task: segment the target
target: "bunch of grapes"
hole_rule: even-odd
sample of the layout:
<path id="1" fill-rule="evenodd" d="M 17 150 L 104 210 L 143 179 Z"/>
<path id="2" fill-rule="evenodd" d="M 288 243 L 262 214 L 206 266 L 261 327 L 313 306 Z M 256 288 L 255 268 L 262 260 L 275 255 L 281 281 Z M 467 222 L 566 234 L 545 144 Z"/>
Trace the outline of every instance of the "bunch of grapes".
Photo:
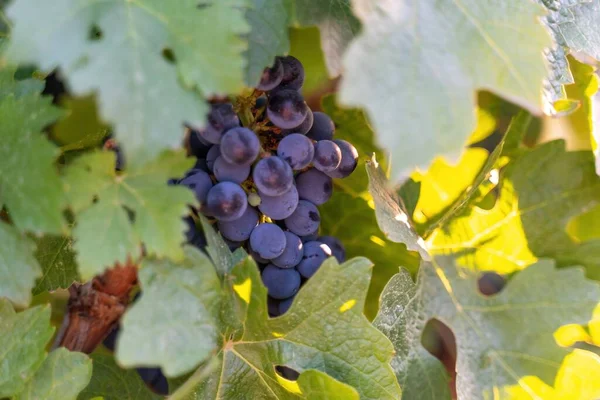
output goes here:
<path id="1" fill-rule="evenodd" d="M 193 190 L 200 205 L 200 212 L 215 221 L 215 226 L 232 250 L 243 246 L 259 265 L 269 297 L 269 313 L 274 317 L 287 311 L 301 285 L 315 273 L 327 257 L 333 256 L 341 263 L 345 258 L 345 250 L 339 240 L 330 236 L 319 236 L 320 216 L 318 206 L 330 200 L 333 190 L 333 179 L 348 177 L 356 169 L 358 154 L 353 145 L 344 140 L 334 138 L 335 127 L 331 119 L 323 112 L 311 112 L 300 92 L 304 79 L 304 68 L 296 58 L 289 56 L 276 59 L 273 66 L 264 70 L 260 83 L 252 94 L 238 101 L 235 106 L 230 103 L 220 102 L 212 104 L 206 128 L 200 129 L 189 129 L 189 151 L 198 158 L 195 166 L 181 179 L 172 183 L 183 185 Z M 195 227 L 193 219 L 189 218 L 188 241 L 201 248 L 206 244 L 204 237 Z"/>

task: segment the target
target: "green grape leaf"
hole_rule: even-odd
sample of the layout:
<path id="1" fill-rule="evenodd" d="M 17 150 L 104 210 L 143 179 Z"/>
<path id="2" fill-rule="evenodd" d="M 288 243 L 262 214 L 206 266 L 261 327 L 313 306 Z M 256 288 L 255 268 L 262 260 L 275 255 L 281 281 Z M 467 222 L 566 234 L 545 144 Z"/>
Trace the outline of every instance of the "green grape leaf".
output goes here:
<path id="1" fill-rule="evenodd" d="M 59 179 L 58 172 L 53 163 L 58 153 L 58 149 L 46 139 L 40 131 L 59 117 L 62 113 L 51 105 L 51 99 L 40 95 L 41 89 L 40 82 L 33 80 L 13 81 L 14 70 L 2 69 L 0 73 L 0 116 L 0 136 L 3 144 L 0 148 L 0 202 L 5 204 L 16 227 L 20 230 L 28 230 L 37 233 L 47 232 L 52 233 L 62 233 L 67 229 L 61 212 L 66 207 L 63 187 Z"/>
<path id="2" fill-rule="evenodd" d="M 201 215 L 200 218 L 201 226 L 207 241 L 207 250 L 208 254 L 211 258 L 220 277 L 222 277 L 229 273 L 240 260 L 240 259 L 234 256 L 225 242 L 220 234 L 216 232 L 206 218 Z"/>
<path id="3" fill-rule="evenodd" d="M 161 367 L 166 376 L 178 376 L 190 371 L 208 356 L 217 344 L 217 331 L 216 327 L 221 299 L 220 281 L 210 260 L 206 255 L 191 247 L 185 247 L 186 259 L 178 264 L 166 260 L 162 261 L 153 260 L 145 261 L 138 275 L 142 292 L 140 299 L 127 311 L 121 322 L 121 328 L 116 351 L 116 356 L 121 366 L 127 367 L 143 365 Z"/>
<path id="4" fill-rule="evenodd" d="M 45 348 L 46 344 L 52 336 L 54 329 L 50 324 L 50 307 L 37 306 L 16 314 L 9 302 L 0 297 L 0 372 L 0 398 L 10 397 L 20 392 L 34 375 L 46 357 Z"/>
<path id="5" fill-rule="evenodd" d="M 526 377 L 532 374 L 551 386 L 568 350 L 556 344 L 553 333 L 561 326 L 573 323 L 587 323 L 600 297 L 600 289 L 597 284 L 584 278 L 583 271 L 578 268 L 557 270 L 550 261 L 541 261 L 520 272 L 512 278 L 501 292 L 493 296 L 482 296 L 477 287 L 478 274 L 456 265 L 451 257 L 434 257 L 431 262 L 424 262 L 421 266 L 416 286 L 405 271 L 391 280 L 382 297 L 381 311 L 373 323 L 393 341 L 396 351 L 392 364 L 407 399 L 450 399 L 441 363 L 427 352 L 421 345 L 421 337 L 427 322 L 434 318 L 447 325 L 455 336 L 458 356 L 456 367 L 457 375 L 456 386 L 459 399 L 492 398 L 509 398 L 508 394 L 517 385 L 531 395 Z"/>
<path id="6" fill-rule="evenodd" d="M 311 394 L 337 388 L 341 383 L 333 384 L 332 378 L 355 388 L 363 399 L 399 399 L 400 391 L 388 364 L 391 351 L 390 343 L 370 325 L 362 313 L 363 306 L 371 272 L 371 264 L 365 258 L 356 258 L 340 265 L 332 258 L 325 262 L 317 272 L 300 291 L 289 311 L 279 318 L 269 319 L 267 313 L 267 292 L 260 279 L 258 268 L 250 258 L 246 258 L 225 277 L 225 290 L 233 302 L 226 309 L 226 313 L 240 319 L 236 325 L 225 324 L 222 328 L 224 341 L 220 357 L 222 366 L 198 388 L 196 393 L 199 398 L 213 398 L 236 399 L 243 393 L 249 398 L 275 398 L 286 399 L 305 398 Z M 306 382 L 305 386 L 284 379 L 274 370 L 277 365 L 285 365 L 301 373 L 300 382 Z M 320 375 L 321 379 L 314 379 L 314 375 L 302 378 L 308 370 L 318 370 L 329 375 Z M 349 393 L 350 389 L 345 389 L 343 393 Z M 329 393 L 322 398 L 329 398 Z"/>
<path id="7" fill-rule="evenodd" d="M 379 297 L 388 280 L 396 273 L 399 266 L 403 266 L 413 272 L 417 272 L 420 259 L 416 253 L 408 251 L 404 245 L 387 240 L 381 233 L 374 213 L 367 200 L 361 197 L 353 197 L 348 194 L 337 191 L 329 201 L 319 207 L 321 215 L 321 234 L 333 236 L 341 240 L 346 250 L 347 258 L 362 256 L 366 257 L 374 263 L 373 274 L 366 301 L 365 314 L 370 319 L 374 318 L 379 307 Z"/>
<path id="8" fill-rule="evenodd" d="M 188 205 L 196 203 L 192 192 L 186 188 L 178 186 L 168 186 L 166 182 L 170 178 L 181 175 L 190 165 L 191 161 L 178 152 L 165 152 L 154 160 L 139 167 L 134 166 L 124 174 L 116 175 L 114 170 L 115 156 L 113 152 L 96 152 L 83 155 L 72 162 L 67 168 L 65 174 L 67 193 L 72 207 L 77 216 L 77 224 L 73 233 L 80 275 L 85 281 L 102 272 L 116 262 L 125 263 L 128 257 L 135 259 L 140 255 L 142 242 L 148 255 L 155 255 L 181 261 L 184 255 L 181 245 L 184 241 L 185 224 L 182 219 L 189 212 Z"/>
<path id="9" fill-rule="evenodd" d="M 448 164 L 442 159 L 436 159 L 426 174 L 420 176 L 421 188 L 420 197 L 414 217 L 417 224 L 417 231 L 427 237 L 436 229 L 443 228 L 446 223 L 459 214 L 473 202 L 480 193 L 485 182 L 489 182 L 490 187 L 499 177 L 498 163 L 501 156 L 517 149 L 527 131 L 532 124 L 533 118 L 529 113 L 522 111 L 517 114 L 508 128 L 506 133 L 491 154 L 480 148 L 468 148 L 459 162 L 453 166 Z M 505 150 L 504 143 L 508 143 Z"/>
<path id="10" fill-rule="evenodd" d="M 301 374 L 298 379 L 297 382 L 299 389 L 303 396 L 308 400 L 319 400 L 323 399 L 340 400 L 359 400 L 359 394 L 355 389 L 347 385 L 345 385 L 333 379 L 320 371 L 314 370 L 308 370 Z"/>
<path id="11" fill-rule="evenodd" d="M 245 15 L 247 21 L 251 28 L 250 32 L 247 36 L 248 40 L 248 49 L 246 53 L 246 57 L 248 61 L 246 73 L 246 83 L 250 86 L 256 86 L 260 80 L 264 68 L 273 64 L 275 56 L 286 54 L 289 50 L 290 44 L 288 33 L 289 17 L 287 4 L 289 0 L 251 0 L 251 4 L 248 8 Z"/>
<path id="12" fill-rule="evenodd" d="M 331 76 L 338 76 L 342 71 L 342 57 L 349 43 L 360 30 L 360 23 L 353 14 L 351 8 L 350 0 L 292 0 L 292 6 L 290 14 L 292 19 L 292 24 L 303 26 L 311 26 L 315 25 L 319 27 L 321 38 L 321 45 L 327 66 Z"/>
<path id="13" fill-rule="evenodd" d="M 542 50 L 550 45 L 550 39 L 544 27 L 534 21 L 543 15 L 543 8 L 530 2 L 509 3 L 499 0 L 484 3 L 474 0 L 465 0 L 448 3 L 426 0 L 398 6 L 396 2 L 387 2 L 374 6 L 369 0 L 359 0 L 354 3 L 354 9 L 363 23 L 363 31 L 348 49 L 344 59 L 345 74 L 340 89 L 340 101 L 345 105 L 365 107 L 381 143 L 391 152 L 392 166 L 392 181 L 396 181 L 412 167 L 429 164 L 436 154 L 458 154 L 475 125 L 474 90 L 484 88 L 494 91 L 538 113 L 543 79 L 546 75 Z"/>
<path id="14" fill-rule="evenodd" d="M 84 97 L 76 97 L 64 96 L 60 98 L 60 104 L 62 108 L 66 109 L 68 113 L 66 117 L 53 126 L 50 135 L 53 141 L 63 147 L 63 150 L 75 150 L 92 148 L 101 144 L 108 131 L 108 127 L 100 121 L 97 111 L 97 104 L 94 96 L 89 95 Z"/>
<path id="15" fill-rule="evenodd" d="M 82 96 L 97 90 L 101 116 L 114 124 L 117 136 L 124 144 L 129 163 L 142 165 L 166 149 L 179 145 L 181 128 L 184 122 L 202 125 L 208 107 L 200 96 L 184 87 L 178 80 L 182 80 L 186 87 L 194 87 L 205 95 L 235 93 L 243 87 L 245 41 L 239 36 L 248 32 L 248 26 L 244 19 L 246 0 L 203 1 L 199 7 L 198 1 L 159 2 L 148 0 L 129 2 L 114 0 L 99 3 L 94 0 L 64 0 L 54 3 L 39 3 L 34 0 L 18 0 L 8 8 L 7 13 L 14 23 L 8 53 L 10 59 L 17 62 L 38 64 L 44 71 L 60 67 L 67 78 L 73 93 Z M 64 16 L 60 18 L 47 18 L 48 15 Z"/>
<path id="16" fill-rule="evenodd" d="M 35 247 L 35 243 L 30 239 L 19 233 L 15 227 L 0 221 L 0 298 L 5 297 L 21 307 L 25 307 L 31 302 L 31 290 L 35 284 L 35 279 L 41 276 L 41 268 L 33 254 Z"/>
<path id="17" fill-rule="evenodd" d="M 75 253 L 73 249 L 73 239 L 69 237 L 63 236 L 46 235 L 41 238 L 36 240 L 37 248 L 35 253 L 35 257 L 42 269 L 42 276 L 38 280 L 33 290 L 33 294 L 36 295 L 46 291 L 52 291 L 61 288 L 66 289 L 75 281 L 79 280 L 79 276 L 77 272 L 77 265 L 75 259 Z"/>
<path id="18" fill-rule="evenodd" d="M 557 102 L 568 97 L 564 85 L 574 84 L 574 77 L 569 67 L 573 60 L 566 57 L 571 52 L 579 52 L 584 53 L 600 61 L 600 0 L 535 0 L 548 9 L 548 14 L 542 19 L 552 36 L 555 44 L 545 51 L 550 74 L 544 83 L 544 95 L 546 103 L 547 113 L 556 113 L 560 111 L 556 106 Z"/>
<path id="19" fill-rule="evenodd" d="M 369 191 L 373 198 L 377 221 L 381 230 L 388 239 L 397 243 L 404 243 L 409 250 L 418 252 L 425 259 L 430 258 L 425 248 L 425 242 L 417 233 L 401 199 L 394 191 L 390 189 L 390 185 L 380 167 L 375 159 L 373 160 L 367 163 L 366 167 L 369 178 Z"/>
<path id="20" fill-rule="evenodd" d="M 600 397 L 600 356 L 591 352 L 577 349 L 565 357 L 556 376 L 553 387 L 545 383 L 535 376 L 528 376 L 523 379 L 524 385 L 516 385 L 506 388 L 507 398 L 514 400 L 528 400 L 535 396 L 542 399 L 556 400 L 565 399 L 581 400 L 596 399 Z"/>
<path id="21" fill-rule="evenodd" d="M 577 101 L 579 108 L 568 116 L 573 132 L 569 139 L 575 141 L 573 144 L 575 148 L 590 148 L 593 141 L 592 135 L 594 134 L 594 96 L 597 92 L 599 87 L 599 80 L 593 67 L 578 61 L 573 57 L 569 55 L 568 59 L 574 79 L 574 84 L 565 87 L 568 98 Z"/>
<path id="22" fill-rule="evenodd" d="M 26 385 L 24 390 L 15 396 L 15 400 L 34 400 L 38 399 L 51 400 L 75 400 L 77 396 L 85 387 L 88 383 L 92 374 L 92 363 L 88 356 L 82 353 L 72 352 L 64 348 L 58 348 L 50 353 L 33 377 Z"/>
<path id="23" fill-rule="evenodd" d="M 125 370 L 119 367 L 115 362 L 112 356 L 99 353 L 94 353 L 90 355 L 93 365 L 92 376 L 88 385 L 78 396 L 78 400 L 87 400 L 100 397 L 105 400 L 156 400 L 163 399 L 163 397 L 155 394 L 148 388 L 139 375 L 136 370 Z"/>
<path id="24" fill-rule="evenodd" d="M 447 223 L 444 229 L 435 231 L 428 239 L 428 249 L 433 253 L 460 252 L 459 259 L 463 265 L 484 270 L 492 270 L 502 273 L 509 273 L 523 268 L 542 257 L 555 259 L 561 266 L 578 264 L 587 267 L 590 275 L 598 276 L 600 240 L 596 239 L 578 243 L 567 234 L 566 227 L 570 219 L 600 204 L 600 178 L 595 174 L 593 156 L 590 151 L 567 152 L 562 140 L 547 143 L 523 153 L 504 168 L 500 174 L 498 198 L 491 209 L 484 209 L 475 205 L 468 207 Z"/>

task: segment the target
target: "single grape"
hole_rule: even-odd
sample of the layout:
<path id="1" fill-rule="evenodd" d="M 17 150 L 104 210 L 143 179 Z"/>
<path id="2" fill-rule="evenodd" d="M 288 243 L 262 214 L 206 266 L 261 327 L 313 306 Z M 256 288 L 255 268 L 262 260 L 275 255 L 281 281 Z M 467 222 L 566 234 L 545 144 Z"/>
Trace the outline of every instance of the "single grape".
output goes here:
<path id="1" fill-rule="evenodd" d="M 336 169 L 340 164 L 342 157 L 341 151 L 338 145 L 332 141 L 326 140 L 321 140 L 314 145 L 315 151 L 313 162 L 314 167 L 320 171 L 325 172 L 330 172 Z"/>
<path id="2" fill-rule="evenodd" d="M 272 258 L 272 263 L 277 266 L 281 268 L 292 268 L 296 266 L 302 260 L 303 252 L 303 245 L 301 239 L 296 235 L 290 232 L 284 232 L 286 239 L 286 245 L 283 253 L 279 256 L 273 259 Z"/>
<path id="3" fill-rule="evenodd" d="M 279 256 L 284 252 L 286 244 L 286 237 L 282 229 L 276 225 L 271 223 L 263 223 L 254 228 L 250 236 L 250 246 L 261 258 L 270 260 Z"/>
<path id="4" fill-rule="evenodd" d="M 333 122 L 330 117 L 326 114 L 322 112 L 314 112 L 313 117 L 314 121 L 310 130 L 307 134 L 307 137 L 317 141 L 324 140 L 333 140 L 335 130 L 335 126 Z"/>
<path id="5" fill-rule="evenodd" d="M 261 197 L 256 193 L 253 192 L 248 194 L 248 202 L 251 206 L 256 207 L 258 207 L 261 203 Z"/>
<path id="6" fill-rule="evenodd" d="M 331 236 L 320 236 L 317 240 L 322 243 L 326 244 L 330 248 L 332 255 L 336 258 L 339 263 L 343 263 L 346 259 L 346 251 L 343 245 L 340 240 L 335 237 Z"/>
<path id="7" fill-rule="evenodd" d="M 299 60 L 292 56 L 288 56 L 284 57 L 281 57 L 280 60 L 283 67 L 283 76 L 281 82 L 277 88 L 277 90 L 284 89 L 288 89 L 297 90 L 301 89 L 304 82 L 305 74 L 304 69 L 302 64 Z"/>
<path id="8" fill-rule="evenodd" d="M 259 84 L 257 85 L 257 89 L 265 91 L 271 90 L 278 86 L 281 82 L 284 76 L 284 67 L 279 58 L 275 58 L 275 61 L 273 65 L 264 69 Z"/>
<path id="9" fill-rule="evenodd" d="M 141 368 L 136 368 L 136 370 L 143 381 L 156 393 L 164 396 L 169 393 L 169 387 L 167 379 L 162 372 L 160 368 L 154 367 L 139 367 Z"/>
<path id="10" fill-rule="evenodd" d="M 210 191 L 213 186 L 212 181 L 209 175 L 205 172 L 201 170 L 192 170 L 193 172 L 184 177 L 179 183 L 193 190 L 195 195 L 197 199 L 200 203 L 204 203 L 207 197 L 208 192 Z"/>
<path id="11" fill-rule="evenodd" d="M 247 240 L 249 238 L 252 231 L 257 225 L 259 220 L 258 212 L 252 207 L 247 207 L 245 211 L 240 218 L 232 221 L 218 221 L 218 227 L 223 237 L 230 240 L 239 242 Z"/>
<path id="12" fill-rule="evenodd" d="M 252 176 L 257 188 L 263 193 L 269 196 L 278 196 L 290 190 L 293 184 L 293 172 L 289 164 L 282 159 L 276 156 L 272 156 L 260 160 L 254 167 Z"/>
<path id="13" fill-rule="evenodd" d="M 320 214 L 316 206 L 311 202 L 304 200 L 300 200 L 296 209 L 292 215 L 284 220 L 287 227 L 292 232 L 299 236 L 308 235 L 314 232 L 319 228 L 320 220 Z"/>
<path id="14" fill-rule="evenodd" d="M 274 220 L 282 220 L 290 216 L 295 210 L 298 204 L 299 198 L 298 192 L 295 186 L 294 185 L 285 193 L 279 196 L 268 196 L 260 193 L 260 203 L 258 207 L 263 214 Z"/>
<path id="15" fill-rule="evenodd" d="M 261 256 L 250 247 L 248 245 L 248 252 L 256 262 L 260 265 L 268 264 L 271 261 L 261 257 Z"/>
<path id="16" fill-rule="evenodd" d="M 222 156 L 218 156 L 213 166 L 213 171 L 216 178 L 219 182 L 227 181 L 234 182 L 240 184 L 247 179 L 250 173 L 250 166 L 242 166 L 228 163 Z"/>
<path id="17" fill-rule="evenodd" d="M 295 296 L 290 297 L 290 298 L 280 301 L 278 305 L 278 315 L 282 315 L 288 311 L 292 304 L 295 297 Z"/>
<path id="18" fill-rule="evenodd" d="M 231 252 L 233 252 L 239 248 L 242 247 L 243 243 L 244 242 L 234 241 L 230 240 L 224 237 L 223 236 L 223 240 L 226 244 Z"/>
<path id="19" fill-rule="evenodd" d="M 494 295 L 498 293 L 503 289 L 506 284 L 506 279 L 501 275 L 495 272 L 483 272 L 480 276 L 478 280 L 478 286 L 479 292 L 485 296 L 490 296 Z"/>
<path id="20" fill-rule="evenodd" d="M 206 163 L 210 173 L 213 171 L 214 164 L 216 160 L 221 154 L 219 145 L 213 145 L 208 152 L 206 158 Z"/>
<path id="21" fill-rule="evenodd" d="M 338 168 L 330 172 L 326 173 L 333 178 L 344 178 L 348 176 L 356 169 L 358 161 L 358 153 L 355 147 L 347 141 L 338 139 L 333 141 L 338 145 L 342 153 L 342 159 Z"/>
<path id="22" fill-rule="evenodd" d="M 295 90 L 280 90 L 270 97 L 267 109 L 267 115 L 273 124 L 282 129 L 291 129 L 297 127 L 302 124 L 308 113 L 308 107 L 304 101 L 303 97 Z"/>
<path id="23" fill-rule="evenodd" d="M 332 255 L 331 249 L 326 244 L 316 241 L 304 243 L 304 253 L 303 258 L 296 268 L 301 275 L 305 278 L 310 278 L 318 269 L 325 260 Z"/>
<path id="24" fill-rule="evenodd" d="M 281 131 L 282 135 L 286 136 L 290 134 L 297 133 L 304 135 L 305 135 L 309 132 L 312 127 L 314 119 L 313 112 L 309 109 L 307 115 L 303 122 L 297 127 L 290 129 L 284 129 Z"/>
<path id="25" fill-rule="evenodd" d="M 205 140 L 200 136 L 198 131 L 190 130 L 189 133 L 189 147 L 191 155 L 192 155 L 198 158 L 205 158 L 207 153 L 211 147 L 211 143 L 210 143 Z"/>
<path id="26" fill-rule="evenodd" d="M 300 199 L 307 200 L 316 205 L 321 205 L 327 202 L 331 198 L 333 191 L 333 182 L 331 177 L 315 169 L 310 169 L 299 174 L 296 178 L 296 185 Z"/>
<path id="27" fill-rule="evenodd" d="M 296 294 L 299 289 L 301 281 L 300 274 L 294 269 L 282 269 L 270 264 L 262 271 L 262 280 L 267 289 L 268 295 L 275 299 L 286 299 Z"/>
<path id="28" fill-rule="evenodd" d="M 300 237 L 303 243 L 303 244 L 308 242 L 317 240 L 319 236 L 318 231 L 318 230 L 308 235 L 302 236 Z"/>
<path id="29" fill-rule="evenodd" d="M 280 300 L 275 299 L 269 296 L 267 296 L 267 305 L 268 313 L 270 317 L 276 317 L 280 315 L 279 312 L 279 306 Z"/>
<path id="30" fill-rule="evenodd" d="M 247 166 L 251 165 L 257 157 L 260 151 L 260 141 L 254 132 L 248 128 L 240 127 L 229 129 L 223 136 L 220 145 L 221 154 L 224 159 L 231 164 Z"/>
<path id="31" fill-rule="evenodd" d="M 233 109 L 232 105 L 228 103 L 223 104 L 217 104 L 213 105 L 207 117 L 208 121 L 206 125 L 203 129 L 196 129 L 202 138 L 206 141 L 213 144 L 219 144 L 221 140 L 222 135 L 225 131 L 234 127 L 239 126 L 239 120 Z"/>
<path id="32" fill-rule="evenodd" d="M 243 214 L 248 206 L 246 193 L 244 191 L 238 184 L 231 182 L 220 182 L 211 188 L 206 198 L 207 211 L 218 220 L 227 221 L 231 221 L 240 218 Z"/>
<path id="33" fill-rule="evenodd" d="M 308 166 L 313 160 L 315 148 L 311 140 L 301 134 L 292 134 L 283 138 L 279 143 L 277 149 L 277 155 L 289 163 L 293 170 L 300 170 Z"/>

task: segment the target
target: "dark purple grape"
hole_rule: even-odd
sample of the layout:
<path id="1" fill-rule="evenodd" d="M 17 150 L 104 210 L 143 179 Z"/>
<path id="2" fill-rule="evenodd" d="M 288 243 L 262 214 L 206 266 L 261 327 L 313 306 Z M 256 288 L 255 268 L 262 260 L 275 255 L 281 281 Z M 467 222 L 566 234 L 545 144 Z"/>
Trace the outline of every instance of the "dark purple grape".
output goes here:
<path id="1" fill-rule="evenodd" d="M 233 252 L 239 248 L 242 247 L 243 243 L 244 242 L 234 241 L 230 240 L 224 237 L 223 236 L 223 240 L 226 244 L 231 252 Z"/>
<path id="2" fill-rule="evenodd" d="M 273 65 L 264 69 L 259 84 L 257 85 L 257 89 L 265 91 L 271 90 L 278 86 L 281 82 L 284 76 L 284 69 L 282 64 L 279 58 L 275 58 L 275 61 Z"/>
<path id="3" fill-rule="evenodd" d="M 290 216 L 295 210 L 298 204 L 299 199 L 298 192 L 295 186 L 293 184 L 292 187 L 285 193 L 279 196 L 269 196 L 259 193 L 261 201 L 260 205 L 258 207 L 263 214 L 274 220 L 282 220 Z"/>
<path id="4" fill-rule="evenodd" d="M 273 259 L 272 258 L 272 263 L 277 266 L 281 268 L 292 268 L 296 266 L 302 260 L 303 254 L 303 245 L 301 239 L 296 235 L 290 232 L 284 232 L 286 239 L 286 244 L 284 252 L 279 256 Z"/>
<path id="5" fill-rule="evenodd" d="M 207 153 L 211 147 L 211 143 L 210 143 L 205 140 L 199 135 L 198 131 L 192 130 L 190 128 L 189 135 L 189 143 L 190 151 L 192 155 L 198 158 L 205 158 Z"/>
<path id="6" fill-rule="evenodd" d="M 308 107 L 304 101 L 303 97 L 295 90 L 280 90 L 269 98 L 269 102 L 267 108 L 267 115 L 273 124 L 282 129 L 291 129 L 297 127 L 302 124 L 308 113 Z"/>
<path id="7" fill-rule="evenodd" d="M 213 171 L 214 163 L 216 160 L 221 154 L 219 145 L 213 145 L 208 152 L 206 158 L 206 163 L 209 170 L 211 172 Z"/>
<path id="8" fill-rule="evenodd" d="M 213 171 L 216 178 L 220 182 L 228 181 L 233 182 L 240 184 L 247 179 L 250 173 L 250 166 L 243 166 L 231 164 L 224 160 L 223 156 L 219 156 L 214 163 L 213 167 Z"/>
<path id="9" fill-rule="evenodd" d="M 326 114 L 322 112 L 314 112 L 313 115 L 314 121 L 310 130 L 307 134 L 307 137 L 317 141 L 324 140 L 333 140 L 335 130 L 335 126 L 333 122 L 330 117 Z"/>
<path id="10" fill-rule="evenodd" d="M 304 200 L 300 200 L 296 209 L 292 215 L 284 220 L 287 227 L 292 232 L 299 236 L 309 235 L 314 232 L 319 228 L 320 220 L 320 214 L 316 206 L 311 202 Z"/>
<path id="11" fill-rule="evenodd" d="M 310 169 L 304 172 L 303 172 L 296 177 L 296 186 L 300 199 L 307 200 L 316 205 L 321 205 L 327 202 L 331 198 L 333 191 L 333 182 L 331 177 L 315 169 Z"/>
<path id="12" fill-rule="evenodd" d="M 300 170 L 308 166 L 313 160 L 315 150 L 312 141 L 302 134 L 292 134 L 283 138 L 279 143 L 277 149 L 277 155 L 286 161 L 295 170 Z"/>
<path id="13" fill-rule="evenodd" d="M 297 293 L 299 289 L 301 281 L 300 274 L 294 269 L 282 269 L 270 264 L 262 271 L 262 280 L 267 289 L 268 295 L 275 299 L 285 299 L 291 297 Z"/>
<path id="14" fill-rule="evenodd" d="M 322 243 L 326 244 L 330 248 L 332 255 L 336 258 L 339 263 L 343 263 L 346 259 L 346 251 L 343 245 L 340 240 L 335 237 L 331 236 L 320 236 L 317 240 Z"/>
<path id="15" fill-rule="evenodd" d="M 304 120 L 298 127 L 290 129 L 284 129 L 281 133 L 285 136 L 290 135 L 288 134 L 298 133 L 304 135 L 305 135 L 309 132 L 312 127 L 314 119 L 313 114 L 309 107 L 308 113 L 305 119 Z"/>
<path id="16" fill-rule="evenodd" d="M 197 130 L 201 137 L 206 141 L 213 144 L 219 144 L 221 140 L 222 135 L 225 131 L 237 126 L 239 126 L 239 120 L 233 109 L 232 105 L 228 103 L 224 104 L 217 104 L 213 105 L 207 117 L 208 120 L 206 126 L 202 129 Z"/>
<path id="17" fill-rule="evenodd" d="M 288 89 L 297 90 L 301 89 L 304 82 L 305 76 L 304 68 L 302 64 L 299 60 L 292 56 L 288 56 L 284 57 L 281 57 L 280 60 L 283 67 L 283 76 L 281 82 L 277 88 L 277 90 L 284 89 Z"/>
<path id="18" fill-rule="evenodd" d="M 252 257 L 258 264 L 267 264 L 271 261 L 263 258 L 249 246 L 248 247 L 248 252 Z"/>
<path id="19" fill-rule="evenodd" d="M 328 140 L 321 140 L 314 145 L 315 151 L 313 162 L 314 167 L 320 171 L 325 172 L 330 172 L 336 169 L 340 164 L 342 157 L 341 151 L 338 145 L 332 141 Z"/>
<path id="20" fill-rule="evenodd" d="M 227 221 L 231 221 L 240 218 L 247 208 L 247 197 L 245 192 L 238 184 L 231 182 L 222 182 L 215 185 L 208 193 L 206 199 L 207 211 L 218 220 Z"/>
<path id="21" fill-rule="evenodd" d="M 295 296 L 290 297 L 290 298 L 280 301 L 278 305 L 278 315 L 282 315 L 284 314 L 288 311 L 292 304 L 295 297 Z"/>
<path id="22" fill-rule="evenodd" d="M 325 260 L 332 255 L 331 249 L 326 244 L 316 241 L 304 243 L 304 253 L 303 258 L 296 268 L 301 275 L 305 278 L 310 278 L 318 269 Z"/>
<path id="23" fill-rule="evenodd" d="M 269 260 L 278 257 L 284 252 L 286 244 L 286 237 L 282 229 L 276 225 L 271 223 L 263 223 L 254 228 L 250 236 L 250 246 L 261 258 Z"/>
<path id="24" fill-rule="evenodd" d="M 162 372 L 160 368 L 154 367 L 142 367 L 140 368 L 136 368 L 136 370 L 143 381 L 155 392 L 160 395 L 166 396 L 169 392 L 168 380 Z"/>
<path id="25" fill-rule="evenodd" d="M 358 153 L 356 149 L 353 145 L 348 142 L 344 140 L 338 139 L 334 141 L 340 149 L 342 153 L 342 159 L 338 168 L 330 172 L 326 173 L 333 178 L 344 178 L 348 176 L 356 169 L 358 161 Z"/>
<path id="26" fill-rule="evenodd" d="M 260 151 L 260 141 L 254 132 L 248 128 L 238 127 L 229 130 L 223 135 L 220 146 L 221 156 L 228 162 L 232 164 L 247 166 L 251 165 L 257 157 Z"/>
<path id="27" fill-rule="evenodd" d="M 308 235 L 302 236 L 300 237 L 303 243 L 303 244 L 308 242 L 317 240 L 319 236 L 318 231 L 317 229 L 317 231 Z"/>
<path id="28" fill-rule="evenodd" d="M 197 199 L 200 203 L 204 203 L 207 197 L 207 195 L 213 186 L 212 181 L 209 175 L 205 172 L 201 170 L 192 170 L 187 176 L 182 179 L 179 183 L 193 190 L 195 195 Z"/>
<path id="29" fill-rule="evenodd" d="M 270 317 L 276 317 L 280 315 L 279 312 L 279 306 L 280 300 L 275 299 L 269 296 L 267 296 L 267 305 L 268 313 Z"/>
<path id="30" fill-rule="evenodd" d="M 230 240 L 239 242 L 247 240 L 249 238 L 252 231 L 256 226 L 258 224 L 259 218 L 258 212 L 252 207 L 247 207 L 247 208 L 240 218 L 232 221 L 218 221 L 218 227 L 223 237 Z"/>
<path id="31" fill-rule="evenodd" d="M 263 193 L 269 196 L 279 196 L 289 191 L 293 184 L 293 172 L 289 164 L 282 159 L 276 156 L 272 156 L 260 160 L 254 167 L 252 176 L 257 188 Z"/>

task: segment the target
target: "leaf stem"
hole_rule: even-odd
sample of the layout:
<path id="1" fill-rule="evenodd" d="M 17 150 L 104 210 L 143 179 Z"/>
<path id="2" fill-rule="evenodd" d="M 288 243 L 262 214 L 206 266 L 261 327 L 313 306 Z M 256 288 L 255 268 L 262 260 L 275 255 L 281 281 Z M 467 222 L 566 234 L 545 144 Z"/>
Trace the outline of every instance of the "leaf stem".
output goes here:
<path id="1" fill-rule="evenodd" d="M 218 367 L 219 363 L 219 358 L 215 356 L 206 364 L 198 368 L 172 395 L 168 397 L 168 400 L 183 400 L 187 398 L 190 393 L 201 383 Z"/>

